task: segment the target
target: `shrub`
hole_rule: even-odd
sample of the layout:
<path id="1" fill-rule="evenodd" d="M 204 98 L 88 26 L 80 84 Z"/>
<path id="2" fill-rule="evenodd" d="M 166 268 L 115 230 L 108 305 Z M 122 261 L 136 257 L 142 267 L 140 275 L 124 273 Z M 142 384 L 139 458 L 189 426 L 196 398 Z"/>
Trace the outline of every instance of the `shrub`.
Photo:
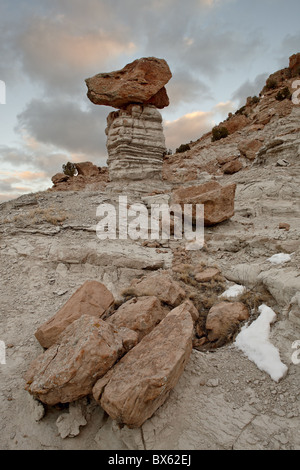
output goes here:
<path id="1" fill-rule="evenodd" d="M 288 87 L 286 87 L 281 90 L 279 90 L 276 96 L 276 100 L 281 101 L 283 101 L 285 99 L 291 99 L 292 94 L 291 93 Z"/>
<path id="2" fill-rule="evenodd" d="M 278 88 L 277 87 L 277 82 L 276 80 L 272 78 L 268 78 L 266 82 L 266 88 L 269 90 Z"/>
<path id="3" fill-rule="evenodd" d="M 71 162 L 67 162 L 67 163 L 62 165 L 63 173 L 68 176 L 73 177 L 76 173 L 77 172 L 75 164 Z"/>
<path id="4" fill-rule="evenodd" d="M 260 98 L 256 96 L 254 96 L 251 98 L 251 102 L 252 106 L 253 104 L 257 104 L 260 100 Z"/>
<path id="5" fill-rule="evenodd" d="M 190 150 L 190 148 L 189 144 L 182 144 L 179 146 L 180 147 L 176 149 L 176 153 L 180 153 Z"/>
<path id="6" fill-rule="evenodd" d="M 226 138 L 229 134 L 229 132 L 227 128 L 222 126 L 221 127 L 215 126 L 212 130 L 212 142 L 217 141 L 221 139 Z"/>
<path id="7" fill-rule="evenodd" d="M 245 114 L 246 106 L 242 106 L 242 107 L 238 109 L 235 113 L 235 115 L 238 115 Z"/>

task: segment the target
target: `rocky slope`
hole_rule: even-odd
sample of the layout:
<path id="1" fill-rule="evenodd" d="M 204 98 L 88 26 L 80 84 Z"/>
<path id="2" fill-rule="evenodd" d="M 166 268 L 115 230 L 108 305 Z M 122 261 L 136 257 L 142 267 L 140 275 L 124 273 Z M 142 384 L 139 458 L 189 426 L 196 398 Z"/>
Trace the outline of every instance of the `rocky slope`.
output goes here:
<path id="1" fill-rule="evenodd" d="M 300 339 L 300 243 L 299 238 L 300 202 L 300 106 L 287 99 L 280 101 L 275 98 L 279 90 L 292 85 L 294 79 L 285 70 L 275 73 L 277 83 L 274 89 L 264 89 L 259 100 L 248 100 L 246 107 L 223 123 L 229 129 L 229 136 L 212 143 L 210 133 L 191 144 L 190 151 L 165 157 L 162 180 L 123 182 L 105 181 L 102 191 L 89 189 L 89 175 L 80 187 L 57 192 L 61 183 L 52 190 L 25 196 L 1 205 L 0 258 L 1 285 L 1 339 L 6 343 L 6 364 L 0 365 L 0 405 L 1 421 L 0 448 L 5 449 L 295 449 L 300 449 L 299 415 L 300 411 L 299 389 L 300 365 L 292 362 L 293 342 Z M 58 311 L 86 280 L 99 280 L 110 290 L 119 304 L 126 300 L 126 290 L 133 280 L 156 272 L 170 274 L 190 295 L 200 314 L 193 344 L 194 348 L 179 381 L 165 402 L 142 426 L 135 429 L 120 426 L 98 405 L 93 396 L 80 399 L 68 405 L 44 406 L 25 391 L 23 374 L 42 350 L 34 335 L 35 331 Z M 140 202 L 148 205 L 156 201 L 169 201 L 174 191 L 209 182 L 236 185 L 234 215 L 220 224 L 205 227 L 205 245 L 202 250 L 188 251 L 182 240 L 158 240 L 147 242 L 136 240 L 98 240 L 95 231 L 97 221 L 96 210 L 100 203 L 117 202 L 120 194 L 127 194 L 129 203 Z M 205 322 L 210 308 L 220 300 L 218 296 L 229 286 L 236 283 L 247 287 L 247 292 L 239 299 L 249 308 L 251 322 L 258 316 L 257 306 L 265 302 L 277 313 L 277 322 L 271 326 L 271 342 L 278 347 L 282 361 L 288 366 L 288 374 L 277 383 L 246 357 L 233 344 L 237 330 L 219 342 L 211 341 Z M 268 258 L 277 253 L 290 254 L 290 261 L 273 265 Z M 113 404 L 107 388 L 107 407 Z M 214 275 L 207 273 L 206 268 L 215 268 Z"/>

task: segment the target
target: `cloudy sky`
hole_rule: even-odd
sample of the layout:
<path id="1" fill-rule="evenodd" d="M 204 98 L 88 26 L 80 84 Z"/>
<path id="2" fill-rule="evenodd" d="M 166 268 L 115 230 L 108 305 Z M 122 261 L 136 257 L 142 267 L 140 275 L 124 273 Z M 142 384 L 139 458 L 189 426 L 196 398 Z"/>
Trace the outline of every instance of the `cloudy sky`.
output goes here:
<path id="1" fill-rule="evenodd" d="M 97 73 L 118 70 L 136 58 L 153 56 L 166 59 L 174 76 L 166 86 L 170 99 L 170 106 L 162 111 L 167 147 L 173 150 L 181 144 L 198 138 L 242 105 L 247 96 L 258 94 L 269 74 L 288 65 L 288 56 L 300 51 L 300 0 L 0 0 L 0 80 L 6 84 L 6 104 L 0 104 L 0 202 L 22 194 L 46 189 L 52 185 L 51 176 L 60 171 L 66 161 L 91 161 L 99 166 L 105 165 L 107 156 L 105 142 L 106 117 L 113 108 L 93 105 L 86 96 L 85 79 Z"/>

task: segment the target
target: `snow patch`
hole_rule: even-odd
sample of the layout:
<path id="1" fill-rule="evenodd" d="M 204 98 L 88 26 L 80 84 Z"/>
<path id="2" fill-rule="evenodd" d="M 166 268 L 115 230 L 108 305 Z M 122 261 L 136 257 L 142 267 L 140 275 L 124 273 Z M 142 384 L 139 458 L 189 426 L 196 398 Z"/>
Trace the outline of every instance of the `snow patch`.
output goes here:
<path id="1" fill-rule="evenodd" d="M 291 260 L 291 256 L 288 254 L 282 253 L 278 253 L 267 259 L 267 261 L 271 262 L 273 264 L 279 264 L 287 262 Z"/>
<path id="2" fill-rule="evenodd" d="M 234 345 L 244 353 L 248 358 L 250 360 L 256 364 L 259 369 L 269 374 L 273 380 L 277 382 L 286 375 L 288 369 L 286 365 L 282 363 L 280 357 L 278 349 L 269 341 L 270 325 L 276 318 L 276 313 L 270 308 L 264 304 L 259 307 L 260 316 L 249 326 L 244 326 L 236 338 Z"/>
<path id="3" fill-rule="evenodd" d="M 221 298 L 232 299 L 236 298 L 243 294 L 246 290 L 246 287 L 241 285 L 235 284 L 227 289 L 224 293 L 220 295 Z"/>

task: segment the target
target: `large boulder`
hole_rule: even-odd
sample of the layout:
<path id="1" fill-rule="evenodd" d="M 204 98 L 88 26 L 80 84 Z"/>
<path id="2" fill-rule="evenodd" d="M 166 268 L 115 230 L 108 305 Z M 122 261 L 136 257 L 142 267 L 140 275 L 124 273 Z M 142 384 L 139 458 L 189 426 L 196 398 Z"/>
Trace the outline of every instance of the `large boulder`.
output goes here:
<path id="1" fill-rule="evenodd" d="M 107 319 L 107 322 L 118 328 L 122 327 L 126 327 L 138 333 L 139 341 L 145 336 L 152 331 L 155 326 L 168 314 L 168 310 L 162 307 L 161 303 L 157 297 L 153 296 L 148 296 L 144 297 L 135 297 L 126 302 L 119 307 L 114 314 Z"/>
<path id="2" fill-rule="evenodd" d="M 25 376 L 26 384 L 25 389 L 36 398 L 46 404 L 52 405 L 74 401 L 91 393 L 93 386 L 98 379 L 103 376 L 126 351 L 137 343 L 137 334 L 125 328 L 118 329 L 102 320 L 88 315 L 83 315 L 67 327 L 57 342 L 34 360 Z"/>
<path id="3" fill-rule="evenodd" d="M 184 303 L 171 311 L 152 332 L 145 337 L 115 365 L 110 372 L 96 383 L 93 389 L 94 398 L 100 403 L 102 407 L 114 420 L 131 428 L 139 427 L 164 403 L 170 392 L 178 382 L 191 353 L 194 322 L 190 313 L 190 304 Z"/>
<path id="4" fill-rule="evenodd" d="M 97 281 L 86 281 L 71 297 L 55 315 L 38 328 L 35 335 L 42 347 L 49 348 L 52 344 L 56 343 L 59 337 L 68 325 L 83 315 L 89 315 L 93 317 L 100 318 L 109 308 L 114 302 L 114 298 L 111 292 L 107 289 L 105 285 Z"/>
<path id="5" fill-rule="evenodd" d="M 222 222 L 230 218 L 234 215 L 234 203 L 236 184 L 234 183 L 224 186 L 215 181 L 210 181 L 201 185 L 178 189 L 173 191 L 172 196 L 172 203 L 177 203 L 184 207 L 184 204 L 193 204 L 193 214 L 195 215 L 196 204 L 204 204 L 204 226 L 210 226 Z"/>
<path id="6" fill-rule="evenodd" d="M 86 84 L 88 88 L 87 96 L 94 104 L 111 106 L 120 109 L 126 107 L 129 103 L 151 104 L 159 108 L 163 108 L 169 104 L 169 100 L 164 86 L 170 79 L 172 75 L 168 65 L 165 60 L 152 57 L 138 59 L 127 65 L 122 69 L 108 73 L 100 73 L 91 78 L 86 79 Z"/>

